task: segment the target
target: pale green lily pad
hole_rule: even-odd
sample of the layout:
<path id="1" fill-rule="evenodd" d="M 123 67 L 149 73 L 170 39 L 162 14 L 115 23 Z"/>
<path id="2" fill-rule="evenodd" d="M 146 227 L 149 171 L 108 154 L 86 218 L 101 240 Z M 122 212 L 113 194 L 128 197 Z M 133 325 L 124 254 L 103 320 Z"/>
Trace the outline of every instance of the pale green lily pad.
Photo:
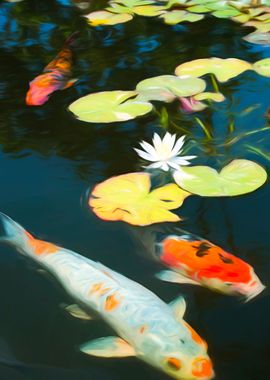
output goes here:
<path id="1" fill-rule="evenodd" d="M 242 14 L 235 16 L 231 18 L 232 20 L 240 23 L 244 23 L 248 22 L 251 18 L 252 16 L 248 14 Z"/>
<path id="2" fill-rule="evenodd" d="M 201 79 L 197 78 L 179 78 L 175 76 L 171 75 L 163 75 L 161 76 L 153 77 L 139 82 L 136 88 L 136 92 L 143 93 L 145 97 L 149 94 L 148 100 L 161 100 L 160 97 L 163 94 L 170 102 L 168 92 L 175 97 L 187 97 L 203 92 L 206 86 L 205 81 Z"/>
<path id="3" fill-rule="evenodd" d="M 257 73 L 263 76 L 270 77 L 270 58 L 268 58 L 260 60 L 255 63 L 254 62 L 253 68 Z"/>
<path id="4" fill-rule="evenodd" d="M 134 91 L 108 91 L 106 92 L 102 92 L 90 94 L 79 99 L 74 102 L 69 106 L 69 110 L 76 115 L 76 117 L 80 120 L 93 123 L 105 123 L 118 122 L 130 120 L 147 113 L 151 111 L 153 107 L 151 103 L 133 100 L 129 100 L 138 94 Z"/>
<path id="5" fill-rule="evenodd" d="M 175 70 L 175 74 L 180 77 L 184 78 L 189 77 L 199 77 L 211 73 L 215 75 L 220 82 L 225 82 L 232 78 L 233 78 L 244 72 L 244 71 L 252 69 L 252 65 L 245 61 L 239 59 L 233 58 L 224 59 L 212 57 L 212 58 L 199 59 L 187 62 L 178 66 Z"/>
<path id="6" fill-rule="evenodd" d="M 225 98 L 223 94 L 219 93 L 205 92 L 203 92 L 194 96 L 194 99 L 199 101 L 204 100 L 211 100 L 217 102 L 221 102 L 225 100 Z"/>
<path id="7" fill-rule="evenodd" d="M 87 19 L 89 24 L 93 26 L 106 25 L 114 25 L 127 22 L 131 20 L 133 18 L 131 15 L 127 14 L 113 14 L 107 11 L 97 11 L 89 14 L 85 16 Z"/>
<path id="8" fill-rule="evenodd" d="M 213 12 L 212 15 L 218 18 L 227 18 L 234 17 L 242 14 L 238 10 L 231 8 L 233 9 L 228 9 L 220 10 Z"/>
<path id="9" fill-rule="evenodd" d="M 202 5 L 193 5 L 195 6 L 188 7 L 187 10 L 194 13 L 207 13 L 212 11 L 206 6 Z"/>
<path id="10" fill-rule="evenodd" d="M 246 23 L 245 22 L 244 26 L 248 26 L 253 27 L 259 32 L 264 33 L 266 33 L 270 32 L 270 23 L 265 23 L 261 21 L 250 21 Z"/>
<path id="11" fill-rule="evenodd" d="M 243 37 L 243 39 L 251 43 L 268 46 L 270 45 L 270 33 L 266 33 L 254 32 L 247 35 L 248 36 Z"/>
<path id="12" fill-rule="evenodd" d="M 165 7 L 152 5 L 147 5 L 143 6 L 138 6 L 133 8 L 133 12 L 136 14 L 141 16 L 152 17 L 158 16 L 163 13 L 166 9 Z"/>
<path id="13" fill-rule="evenodd" d="M 238 159 L 232 161 L 219 172 L 210 167 L 204 166 L 181 167 L 180 171 L 175 171 L 174 176 L 175 182 L 183 189 L 191 193 L 203 196 L 236 196 L 252 192 L 262 186 L 267 181 L 267 174 L 263 167 L 254 162 L 243 159 Z"/>
<path id="14" fill-rule="evenodd" d="M 204 15 L 196 14 L 195 14 L 181 10 L 172 10 L 174 11 L 167 12 L 160 16 L 160 18 L 163 18 L 165 23 L 170 25 L 174 25 L 179 23 L 187 21 L 188 22 L 196 22 L 204 18 Z"/>

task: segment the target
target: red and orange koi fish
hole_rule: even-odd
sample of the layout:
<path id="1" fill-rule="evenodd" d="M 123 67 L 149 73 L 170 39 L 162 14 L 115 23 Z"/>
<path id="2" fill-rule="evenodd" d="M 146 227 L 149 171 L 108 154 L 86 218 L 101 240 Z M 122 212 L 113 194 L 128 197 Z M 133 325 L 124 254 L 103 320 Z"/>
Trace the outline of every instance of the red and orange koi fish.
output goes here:
<path id="1" fill-rule="evenodd" d="M 156 276 L 165 281 L 179 283 L 187 283 L 204 286 L 222 293 L 233 295 L 244 295 L 248 301 L 263 291 L 265 287 L 261 282 L 250 265 L 239 258 L 225 251 L 221 248 L 198 236 L 183 232 L 181 235 L 168 235 L 161 241 L 155 245 L 155 253 L 159 261 L 171 269 L 170 271 L 163 271 Z"/>
<path id="2" fill-rule="evenodd" d="M 66 41 L 62 49 L 52 61 L 44 68 L 43 73 L 38 76 L 32 81 L 29 83 L 30 87 L 26 95 L 26 104 L 30 106 L 37 106 L 42 105 L 48 101 L 50 95 L 54 92 L 58 90 L 62 90 L 68 88 L 74 84 L 78 79 L 71 79 L 71 71 L 73 60 L 72 46 L 79 32 L 74 32 Z"/>

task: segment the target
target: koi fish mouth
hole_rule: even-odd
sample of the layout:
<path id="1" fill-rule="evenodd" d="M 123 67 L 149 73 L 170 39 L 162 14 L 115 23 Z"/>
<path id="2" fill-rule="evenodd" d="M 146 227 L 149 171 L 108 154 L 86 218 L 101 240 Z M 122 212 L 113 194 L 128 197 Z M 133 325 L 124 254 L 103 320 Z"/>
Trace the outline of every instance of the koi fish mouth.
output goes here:
<path id="1" fill-rule="evenodd" d="M 199 357 L 193 361 L 192 368 L 192 375 L 199 379 L 200 380 L 209 380 L 213 378 L 214 377 L 214 373 L 212 363 L 210 359 L 202 358 L 204 357 Z"/>
<path id="2" fill-rule="evenodd" d="M 266 287 L 265 285 L 264 285 L 260 282 L 256 282 L 253 286 L 249 288 L 249 293 L 244 295 L 246 295 L 245 303 L 246 302 L 250 302 L 249 301 L 254 298 L 262 292 Z"/>

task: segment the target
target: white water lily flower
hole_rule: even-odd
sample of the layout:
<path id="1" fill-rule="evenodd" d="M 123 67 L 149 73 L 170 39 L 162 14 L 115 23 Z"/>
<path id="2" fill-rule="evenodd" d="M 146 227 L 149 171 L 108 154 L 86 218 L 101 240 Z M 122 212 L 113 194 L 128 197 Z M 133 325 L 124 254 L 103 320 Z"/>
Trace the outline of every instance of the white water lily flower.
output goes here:
<path id="1" fill-rule="evenodd" d="M 144 159 L 153 163 L 145 167 L 148 168 L 160 168 L 165 171 L 168 171 L 170 167 L 177 170 L 182 166 L 190 165 L 189 160 L 196 158 L 196 156 L 180 156 L 184 144 L 185 136 L 183 136 L 176 140 L 176 134 L 173 135 L 167 132 L 162 140 L 159 135 L 155 132 L 153 139 L 153 145 L 143 141 L 140 144 L 144 150 L 134 148 L 140 157 Z"/>

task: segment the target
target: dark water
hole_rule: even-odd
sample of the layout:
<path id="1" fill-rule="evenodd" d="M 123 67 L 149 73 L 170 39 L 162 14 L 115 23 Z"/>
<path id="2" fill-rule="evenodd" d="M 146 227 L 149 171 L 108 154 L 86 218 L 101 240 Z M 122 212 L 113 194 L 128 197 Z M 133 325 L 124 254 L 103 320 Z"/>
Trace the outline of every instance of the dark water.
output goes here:
<path id="1" fill-rule="evenodd" d="M 269 56 L 269 49 L 247 43 L 240 38 L 252 30 L 230 22 L 211 18 L 195 23 L 172 27 L 150 18 L 137 18 L 129 23 L 110 28 L 91 28 L 80 15 L 80 11 L 68 1 L 42 1 L 26 0 L 20 3 L 11 4 L 4 1 L 0 2 L 0 97 L 1 101 L 0 122 L 0 146 L 1 210 L 15 219 L 40 238 L 49 240 L 99 261 L 143 284 L 169 302 L 179 294 L 180 286 L 159 282 L 153 275 L 160 267 L 138 254 L 138 247 L 127 225 L 100 221 L 85 207 L 85 193 L 97 183 L 111 176 L 139 170 L 139 162 L 132 148 L 142 139 L 151 139 L 154 130 L 161 133 L 164 125 L 157 113 L 125 123 L 98 125 L 76 121 L 67 110 L 67 106 L 76 99 L 91 92 L 116 89 L 132 90 L 140 80 L 153 76 L 172 73 L 177 65 L 188 60 L 211 56 L 240 58 L 253 62 Z M 0 379 L 60 380 L 168 379 L 164 375 L 134 359 L 116 359 L 108 360 L 88 357 L 78 352 L 78 345 L 90 339 L 114 334 L 102 321 L 82 322 L 66 315 L 59 305 L 70 301 L 62 289 L 51 279 L 38 273 L 37 268 L 21 258 L 14 250 L 1 245 L 0 264 L 0 358 L 13 358 L 17 363 L 14 367 L 0 366 Z M 186 320 L 208 341 L 210 354 L 214 362 L 217 380 L 246 380 L 269 379 L 270 363 L 270 299 L 268 289 L 248 304 L 242 304 L 238 299 L 215 294 L 206 289 L 186 285 L 181 288 L 188 301 Z M 196 115 L 212 128 L 214 139 L 208 142 L 194 115 L 183 115 L 175 104 L 166 107 L 173 123 L 168 126 L 169 131 L 188 134 L 190 140 L 190 153 L 200 156 L 198 163 L 222 167 L 234 158 L 247 158 L 260 163 L 270 172 L 270 129 L 250 134 L 269 125 L 265 116 L 269 104 L 270 80 L 251 72 L 247 72 L 220 87 L 228 100 Z M 212 198 L 188 197 L 180 213 L 186 218 L 180 227 L 204 237 L 251 263 L 265 285 L 270 286 L 270 241 L 269 237 L 270 187 L 269 183 L 252 194 L 231 198 Z M 80 42 L 77 49 L 73 76 L 80 79 L 72 88 L 54 94 L 43 107 L 27 107 L 24 102 L 28 84 L 59 51 L 66 37 L 76 30 L 80 30 Z M 229 123 L 234 123 L 234 130 L 229 132 Z M 159 103 L 156 110 L 161 111 L 163 104 Z"/>

